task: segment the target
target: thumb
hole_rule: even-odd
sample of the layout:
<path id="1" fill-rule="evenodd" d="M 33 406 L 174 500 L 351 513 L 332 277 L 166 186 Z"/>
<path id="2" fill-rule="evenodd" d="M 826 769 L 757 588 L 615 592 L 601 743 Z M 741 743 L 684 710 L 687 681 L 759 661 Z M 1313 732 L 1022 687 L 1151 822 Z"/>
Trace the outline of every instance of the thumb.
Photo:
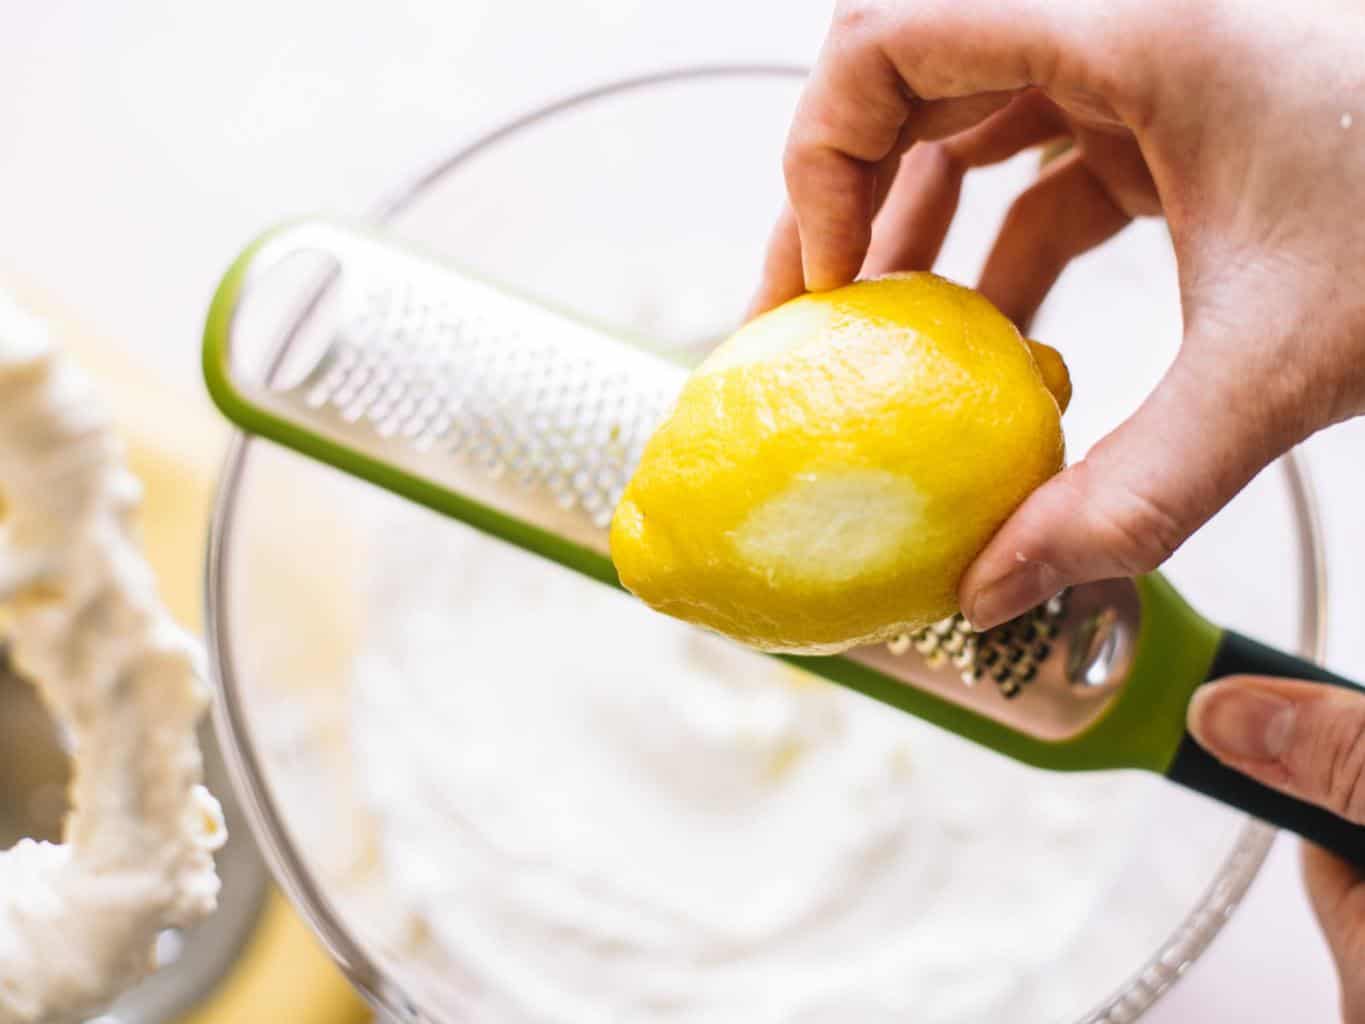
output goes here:
<path id="1" fill-rule="evenodd" d="M 1325 808 L 1355 824 L 1365 824 L 1365 694 L 1333 686 L 1260 677 L 1231 677 L 1198 689 L 1188 710 L 1188 727 L 1194 738 L 1220 761 L 1266 785 Z"/>
<path id="2" fill-rule="evenodd" d="M 1068 468 L 1037 489 L 1010 517 L 964 575 L 959 588 L 961 608 L 975 629 L 988 629 L 1042 603 L 1066 587 L 1095 580 L 1138 575 L 1156 568 L 1267 464 L 1293 442 L 1272 423 L 1270 397 L 1240 398 L 1256 375 L 1244 367 L 1215 366 L 1212 373 L 1202 372 L 1194 357 L 1182 354 L 1156 389 L 1133 416 L 1093 448 L 1084 460 Z M 1201 351 L 1187 342 L 1186 351 Z"/>
<path id="3" fill-rule="evenodd" d="M 1365 824 L 1365 694 L 1333 686 L 1259 677 L 1232 677 L 1198 688 L 1188 710 L 1188 728 L 1195 739 L 1219 760 L 1262 783 L 1325 808 L 1357 824 Z M 1342 1020 L 1351 1024 L 1365 1024 L 1365 972 L 1359 968 L 1365 960 L 1365 878 L 1357 867 L 1307 842 L 1303 854 L 1303 873 L 1310 900 L 1336 964 L 1341 983 Z"/>

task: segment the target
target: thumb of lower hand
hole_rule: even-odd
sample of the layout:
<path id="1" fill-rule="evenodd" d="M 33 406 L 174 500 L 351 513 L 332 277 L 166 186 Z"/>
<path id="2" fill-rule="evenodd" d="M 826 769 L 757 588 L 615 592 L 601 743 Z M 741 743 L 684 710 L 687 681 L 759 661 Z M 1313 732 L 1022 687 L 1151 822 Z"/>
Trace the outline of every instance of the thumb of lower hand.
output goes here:
<path id="1" fill-rule="evenodd" d="M 1233 677 L 1200 687 L 1190 705 L 1187 724 L 1193 737 L 1218 759 L 1262 783 L 1325 808 L 1355 824 L 1365 824 L 1365 694 L 1343 688 L 1261 677 Z"/>
<path id="2" fill-rule="evenodd" d="M 1226 369 L 1213 378 L 1199 372 L 1190 359 L 1181 357 L 1136 413 L 1090 451 L 1087 457 L 1035 490 L 1005 523 L 964 575 L 958 590 L 962 610 L 975 629 L 987 629 L 1035 607 L 1068 586 L 1102 579 L 1137 575 L 1154 569 L 1296 438 L 1282 440 L 1271 427 L 1265 402 L 1240 402 L 1232 390 L 1247 387 L 1243 377 Z"/>
<path id="3" fill-rule="evenodd" d="M 1231 677 L 1199 688 L 1188 709 L 1188 729 L 1195 739 L 1218 759 L 1262 783 L 1323 807 L 1357 824 L 1365 823 L 1365 694 L 1330 686 L 1261 677 Z M 1337 965 L 1341 983 L 1342 1020 L 1348 1024 L 1365 1024 L 1365 972 L 1360 969 L 1365 949 L 1365 878 L 1359 868 L 1320 848 L 1304 844 L 1304 877 L 1309 896 Z"/>

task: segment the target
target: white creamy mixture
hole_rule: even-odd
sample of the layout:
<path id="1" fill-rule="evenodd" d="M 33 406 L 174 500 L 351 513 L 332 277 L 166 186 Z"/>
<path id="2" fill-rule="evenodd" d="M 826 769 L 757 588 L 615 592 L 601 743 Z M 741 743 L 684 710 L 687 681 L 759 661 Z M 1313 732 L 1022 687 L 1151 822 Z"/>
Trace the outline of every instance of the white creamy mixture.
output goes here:
<path id="1" fill-rule="evenodd" d="M 354 668 L 350 729 L 365 810 L 376 821 L 382 887 L 403 919 L 384 938 L 398 970 L 487 1020 L 550 1022 L 947 1022 L 1061 1019 L 1093 995 L 1062 979 L 1061 960 L 1073 959 L 1072 980 L 1106 959 L 1131 964 L 1151 948 L 1066 952 L 1119 871 L 1149 780 L 1118 775 L 1063 778 L 1030 771 L 865 699 L 652 613 L 617 593 L 430 517 L 424 529 L 403 517 L 391 531 L 371 591 L 368 650 Z"/>
<path id="2" fill-rule="evenodd" d="M 166 927 L 188 925 L 214 908 L 218 886 L 211 853 L 225 838 L 220 808 L 200 784 L 201 763 L 194 732 L 208 701 L 195 643 L 176 626 L 161 603 L 133 527 L 140 487 L 126 468 L 106 411 L 85 376 L 53 350 L 43 326 L 0 293 L 0 641 L 14 670 L 33 683 L 70 741 L 73 757 L 72 807 L 60 845 L 24 840 L 0 856 L 0 1024 L 41 1021 L 50 1024 L 83 1019 L 148 973 L 157 934 Z"/>

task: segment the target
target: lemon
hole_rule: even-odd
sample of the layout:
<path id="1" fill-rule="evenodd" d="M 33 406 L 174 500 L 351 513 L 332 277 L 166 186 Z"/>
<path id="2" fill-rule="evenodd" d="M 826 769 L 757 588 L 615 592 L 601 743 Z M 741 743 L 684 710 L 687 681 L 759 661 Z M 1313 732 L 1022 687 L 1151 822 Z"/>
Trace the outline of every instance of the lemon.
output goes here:
<path id="1" fill-rule="evenodd" d="M 1066 368 L 1056 351 L 1027 339 L 980 294 L 930 273 L 892 275 L 798 298 L 748 323 L 714 351 L 688 380 L 670 416 L 650 439 L 612 520 L 611 551 L 622 584 L 653 608 L 764 650 L 809 654 L 831 653 L 923 627 L 957 611 L 957 587 L 964 570 L 1023 499 L 1064 465 L 1064 441 L 1059 418 L 1071 395 Z"/>

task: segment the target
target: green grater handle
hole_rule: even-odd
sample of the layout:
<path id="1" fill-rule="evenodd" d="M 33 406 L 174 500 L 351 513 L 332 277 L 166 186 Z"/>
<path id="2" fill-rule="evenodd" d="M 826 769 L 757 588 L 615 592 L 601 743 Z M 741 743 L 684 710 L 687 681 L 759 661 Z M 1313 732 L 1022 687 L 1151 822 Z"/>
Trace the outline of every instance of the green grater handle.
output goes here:
<path id="1" fill-rule="evenodd" d="M 1302 801 L 1262 784 L 1222 764 L 1186 733 L 1168 770 L 1169 779 L 1276 826 L 1287 829 L 1359 865 L 1365 866 L 1365 828 L 1354 824 L 1318 806 Z M 1365 693 L 1364 687 L 1306 660 L 1265 645 L 1229 630 L 1224 632 L 1207 675 L 1208 681 L 1234 675 L 1258 675 L 1295 679 Z"/>
<path id="2" fill-rule="evenodd" d="M 1143 608 L 1134 664 L 1135 675 L 1165 682 L 1189 680 L 1189 686 L 1124 687 L 1089 728 L 1063 739 L 1047 739 L 1027 733 L 958 702 L 904 682 L 854 658 L 780 656 L 796 666 L 1022 762 L 1046 769 L 1069 771 L 1134 767 L 1160 773 L 1168 766 L 1182 734 L 1184 706 L 1191 688 L 1205 676 L 1219 633 L 1192 612 L 1162 578 L 1154 574 L 1135 581 Z M 233 368 L 233 334 L 239 307 L 250 284 L 292 252 L 315 250 L 340 254 L 381 241 L 362 230 L 323 221 L 294 221 L 269 230 L 250 244 L 226 271 L 212 301 L 203 335 L 203 373 L 212 398 L 225 417 L 246 431 L 353 475 L 609 585 L 620 586 L 613 566 L 605 555 L 505 514 L 393 464 L 368 456 L 294 421 L 273 407 L 271 391 L 264 384 L 236 379 Z"/>
<path id="3" fill-rule="evenodd" d="M 1187 605 L 1173 587 L 1163 581 L 1142 588 L 1144 622 L 1158 618 L 1163 625 L 1140 641 L 1143 656 L 1126 684 L 1123 700 L 1106 719 L 1126 732 L 1145 730 L 1155 746 L 1165 751 L 1165 763 L 1156 770 L 1175 782 L 1281 829 L 1292 831 L 1358 864 L 1365 865 L 1365 827 L 1356 826 L 1321 808 L 1268 787 L 1218 761 L 1194 740 L 1185 727 L 1187 707 L 1195 690 L 1205 682 L 1236 674 L 1262 675 L 1304 680 L 1364 692 L 1362 687 L 1311 662 L 1233 632 L 1212 626 Z"/>
<path id="4" fill-rule="evenodd" d="M 1195 687 L 1208 677 L 1224 634 L 1195 613 L 1159 574 L 1134 580 L 1141 611 L 1129 678 L 1087 728 L 1060 739 L 1043 739 L 951 699 L 898 679 L 854 657 L 782 657 L 803 669 L 1015 759 L 1040 768 L 1066 771 L 1132 768 L 1167 774 L 1184 739 L 1185 708 Z M 353 475 L 609 585 L 620 586 L 607 555 L 491 507 L 402 467 L 364 453 L 294 421 L 274 403 L 269 386 L 234 378 L 232 344 L 239 306 L 250 282 L 292 252 L 315 250 L 343 254 L 378 243 L 364 231 L 322 221 L 302 221 L 279 226 L 254 240 L 226 271 L 209 309 L 203 343 L 203 371 L 211 396 L 225 416 L 244 430 Z"/>

